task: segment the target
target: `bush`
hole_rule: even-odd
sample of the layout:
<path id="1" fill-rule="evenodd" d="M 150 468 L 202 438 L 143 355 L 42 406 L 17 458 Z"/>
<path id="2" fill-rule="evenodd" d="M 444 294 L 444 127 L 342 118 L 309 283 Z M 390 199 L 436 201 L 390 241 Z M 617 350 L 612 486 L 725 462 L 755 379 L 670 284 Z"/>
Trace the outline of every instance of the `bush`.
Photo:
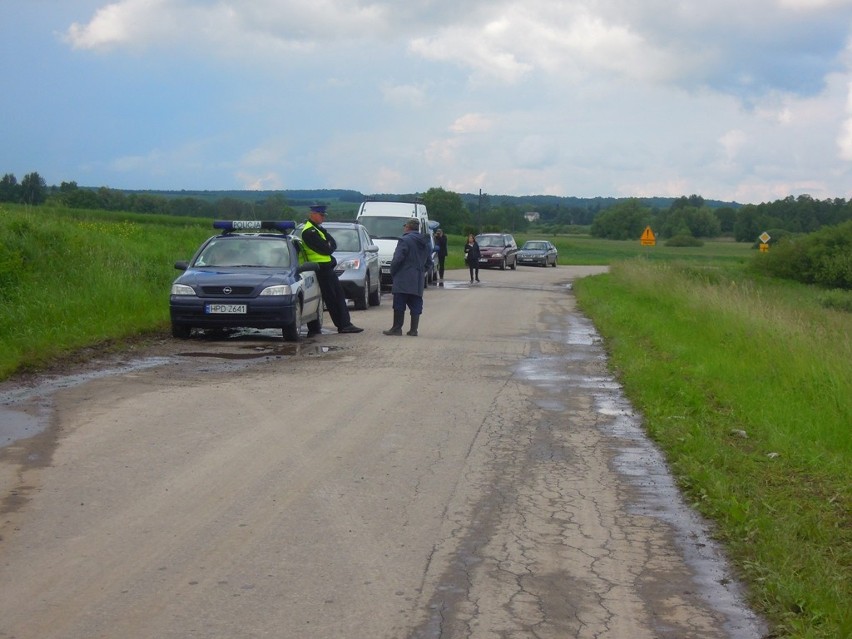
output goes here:
<path id="1" fill-rule="evenodd" d="M 769 243 L 770 247 L 775 246 L 784 240 L 792 238 L 796 235 L 790 231 L 783 229 L 774 228 L 767 230 L 767 233 L 770 237 Z M 761 241 L 758 239 L 752 243 L 752 248 L 756 250 L 760 248 Z"/>
<path id="2" fill-rule="evenodd" d="M 835 289 L 822 292 L 818 297 L 820 305 L 826 308 L 848 312 L 852 312 L 852 291 L 846 290 Z"/>
<path id="3" fill-rule="evenodd" d="M 809 284 L 816 284 L 828 288 L 848 290 L 852 288 L 852 220 L 836 226 L 823 228 L 811 234 L 782 239 L 767 252 L 757 255 L 752 266 L 755 271 L 771 276 L 794 280 Z"/>

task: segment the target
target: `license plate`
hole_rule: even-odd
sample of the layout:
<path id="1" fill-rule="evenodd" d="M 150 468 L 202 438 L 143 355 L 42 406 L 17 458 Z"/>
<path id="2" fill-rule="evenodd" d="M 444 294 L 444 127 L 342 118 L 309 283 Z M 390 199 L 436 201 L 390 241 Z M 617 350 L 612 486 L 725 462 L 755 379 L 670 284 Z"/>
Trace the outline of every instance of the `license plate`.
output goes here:
<path id="1" fill-rule="evenodd" d="M 247 305 L 243 304 L 207 304 L 204 311 L 208 314 L 245 314 L 247 311 Z"/>
<path id="2" fill-rule="evenodd" d="M 390 268 L 388 267 L 382 267 L 381 269 L 381 273 L 385 274 L 389 274 L 390 272 Z"/>
<path id="3" fill-rule="evenodd" d="M 480 258 L 479 261 L 480 263 L 484 263 L 488 262 L 488 259 L 486 258 Z"/>

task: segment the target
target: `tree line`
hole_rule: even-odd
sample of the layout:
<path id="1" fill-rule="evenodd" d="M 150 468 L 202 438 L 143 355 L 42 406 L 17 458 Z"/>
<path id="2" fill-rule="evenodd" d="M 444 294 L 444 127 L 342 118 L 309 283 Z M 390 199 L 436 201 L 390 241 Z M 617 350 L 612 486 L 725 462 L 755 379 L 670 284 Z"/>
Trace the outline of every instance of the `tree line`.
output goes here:
<path id="1" fill-rule="evenodd" d="M 637 239 L 649 225 L 658 237 L 667 238 L 683 237 L 708 238 L 728 236 L 742 242 L 756 242 L 759 235 L 766 230 L 774 242 L 794 234 L 811 233 L 827 226 L 835 226 L 852 219 L 852 203 L 841 198 L 818 200 L 808 195 L 792 196 L 774 202 L 744 205 L 737 207 L 708 207 L 701 196 L 678 197 L 667 209 L 654 209 L 644 206 L 636 199 L 630 199 L 612 206 L 596 217 L 591 227 L 591 235 L 612 239 Z"/>
<path id="2" fill-rule="evenodd" d="M 550 196 L 495 196 L 487 194 L 461 194 L 434 187 L 423 193 L 377 196 L 389 199 L 422 199 L 433 218 L 449 233 L 496 231 L 524 233 L 532 230 L 549 234 L 589 232 L 596 237 L 620 240 L 636 240 L 649 225 L 658 238 L 711 238 L 726 236 L 745 242 L 755 242 L 762 232 L 768 232 L 774 242 L 793 234 L 810 233 L 826 226 L 834 226 L 852 219 L 852 203 L 841 198 L 818 200 L 806 194 L 766 203 L 745 205 L 709 202 L 697 194 L 675 198 L 594 198 L 586 199 Z M 202 197 L 172 191 L 167 195 L 144 192 L 130 192 L 104 187 L 97 188 L 79 187 L 76 182 L 63 182 L 58 186 L 48 186 L 38 172 L 31 172 L 19 183 L 13 174 L 7 173 L 0 181 L 0 201 L 37 205 L 51 202 L 72 208 L 225 219 L 278 219 L 298 216 L 297 207 L 312 203 L 317 197 L 333 198 L 340 205 L 331 207 L 331 219 L 351 219 L 355 205 L 366 197 L 356 191 L 330 190 L 272 192 L 228 192 L 220 197 L 214 192 L 204 192 Z M 297 195 L 300 199 L 288 198 L 284 193 Z"/>

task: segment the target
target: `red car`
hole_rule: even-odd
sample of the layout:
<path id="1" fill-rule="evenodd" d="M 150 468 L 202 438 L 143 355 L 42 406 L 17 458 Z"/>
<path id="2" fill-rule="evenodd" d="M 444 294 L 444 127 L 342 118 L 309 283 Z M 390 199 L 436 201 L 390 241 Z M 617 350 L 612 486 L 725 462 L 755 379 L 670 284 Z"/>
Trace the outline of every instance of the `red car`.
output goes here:
<path id="1" fill-rule="evenodd" d="M 479 235 L 475 238 L 480 248 L 481 256 L 479 262 L 480 268 L 486 268 L 497 267 L 504 271 L 508 267 L 515 271 L 517 264 L 517 257 L 518 247 L 512 235 L 505 233 L 484 233 Z"/>

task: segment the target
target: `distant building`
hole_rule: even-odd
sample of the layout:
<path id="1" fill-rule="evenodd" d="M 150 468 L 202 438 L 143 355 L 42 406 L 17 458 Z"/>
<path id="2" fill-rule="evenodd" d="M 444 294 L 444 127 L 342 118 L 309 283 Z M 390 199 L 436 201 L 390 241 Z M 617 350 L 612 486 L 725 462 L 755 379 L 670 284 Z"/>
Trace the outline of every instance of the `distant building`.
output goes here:
<path id="1" fill-rule="evenodd" d="M 525 219 L 529 222 L 534 222 L 539 220 L 540 216 L 539 212 L 531 211 L 524 213 L 524 215 Z"/>

